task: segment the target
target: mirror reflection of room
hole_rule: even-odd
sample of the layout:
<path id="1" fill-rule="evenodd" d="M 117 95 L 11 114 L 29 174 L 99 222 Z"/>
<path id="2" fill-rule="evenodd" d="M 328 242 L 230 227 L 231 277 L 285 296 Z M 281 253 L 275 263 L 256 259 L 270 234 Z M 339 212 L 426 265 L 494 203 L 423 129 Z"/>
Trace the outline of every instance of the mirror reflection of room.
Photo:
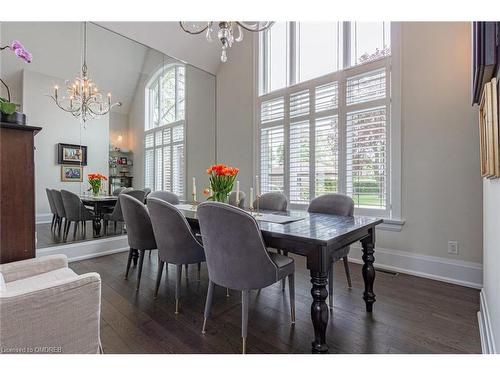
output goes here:
<path id="1" fill-rule="evenodd" d="M 92 23 L 73 22 L 61 23 L 6 22 L 1 24 L 2 37 L 6 40 L 20 39 L 33 56 L 32 63 L 23 65 L 2 56 L 2 77 L 9 82 L 14 94 L 13 102 L 19 103 L 30 124 L 44 128 L 35 138 L 36 234 L 38 252 L 52 252 L 72 242 L 93 241 L 114 237 L 117 244 L 126 247 L 126 229 L 121 208 L 116 206 L 119 192 L 128 192 L 143 200 L 151 190 L 164 190 L 173 192 L 182 199 L 186 199 L 187 177 L 201 176 L 206 164 L 215 160 L 215 76 Z M 96 103 L 90 106 L 84 122 L 82 113 L 75 113 L 79 96 L 89 89 L 88 95 L 96 95 Z M 84 88 L 82 67 L 88 79 L 88 88 Z M 71 212 L 77 212 L 76 218 L 71 216 Z"/>

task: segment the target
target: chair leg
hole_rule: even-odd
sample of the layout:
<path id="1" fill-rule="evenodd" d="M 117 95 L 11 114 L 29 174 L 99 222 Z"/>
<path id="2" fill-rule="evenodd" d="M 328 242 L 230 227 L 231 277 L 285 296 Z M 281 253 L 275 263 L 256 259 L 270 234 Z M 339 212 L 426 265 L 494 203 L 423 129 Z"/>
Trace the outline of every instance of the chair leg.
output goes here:
<path id="1" fill-rule="evenodd" d="M 149 250 L 149 258 L 151 258 L 151 256 L 152 250 Z"/>
<path id="2" fill-rule="evenodd" d="M 103 220 L 104 234 L 106 237 L 108 233 L 108 220 Z"/>
<path id="3" fill-rule="evenodd" d="M 165 262 L 164 262 L 160 260 L 158 262 L 158 272 L 157 276 L 155 292 L 154 297 L 157 298 L 162 275 L 163 270 Z"/>
<path id="4" fill-rule="evenodd" d="M 204 319 L 202 331 L 202 335 L 206 333 L 206 327 L 207 319 L 208 319 L 210 315 L 213 298 L 214 287 L 215 285 L 210 279 L 209 282 L 206 300 L 204 315 Z"/>
<path id="5" fill-rule="evenodd" d="M 178 265 L 176 265 L 176 276 L 175 295 L 175 314 L 179 314 L 179 301 L 181 284 L 182 270 L 182 264 Z"/>
<path id="6" fill-rule="evenodd" d="M 53 230 L 54 225 L 56 217 L 56 216 L 57 215 L 53 214 L 51 225 L 51 230 Z"/>
<path id="7" fill-rule="evenodd" d="M 73 239 L 76 239 L 76 235 L 79 224 L 79 221 L 75 221 L 74 223 L 73 234 Z"/>
<path id="8" fill-rule="evenodd" d="M 64 236 L 64 237 L 66 241 L 69 233 L 69 232 L 71 224 L 71 221 L 67 220 L 66 221 L 66 228 Z"/>
<path id="9" fill-rule="evenodd" d="M 249 299 L 249 291 L 247 290 L 243 290 L 242 293 L 242 325 L 241 329 L 242 335 L 242 354 L 246 354 L 246 342 L 248 326 L 248 321 Z"/>
<path id="10" fill-rule="evenodd" d="M 229 288 L 226 288 L 226 298 L 229 298 L 230 296 L 229 292 Z"/>
<path id="11" fill-rule="evenodd" d="M 344 257 L 343 258 L 343 262 L 346 275 L 348 286 L 350 288 L 352 288 L 352 284 L 351 279 L 349 265 L 348 261 L 348 257 L 346 256 Z"/>
<path id="12" fill-rule="evenodd" d="M 330 266 L 329 272 L 328 275 L 328 304 L 330 309 L 333 310 L 334 304 L 333 286 L 333 282 L 334 264 L 333 261 Z"/>
<path id="13" fill-rule="evenodd" d="M 128 257 L 126 270 L 125 279 L 126 280 L 128 279 L 128 275 L 132 260 L 134 251 L 132 248 L 130 248 Z"/>
<path id="14" fill-rule="evenodd" d="M 145 250 L 139 250 L 140 254 L 139 263 L 138 276 L 136 290 L 137 292 L 139 289 L 141 278 L 143 265 L 144 257 Z"/>
<path id="15" fill-rule="evenodd" d="M 185 264 L 185 269 L 186 275 L 185 276 L 187 280 L 188 278 L 188 264 Z"/>
<path id="16" fill-rule="evenodd" d="M 114 234 L 116 234 L 117 230 L 117 221 L 114 221 Z"/>
<path id="17" fill-rule="evenodd" d="M 197 266 L 197 281 L 200 281 L 201 279 L 201 263 L 198 263 Z"/>
<path id="18" fill-rule="evenodd" d="M 293 273 L 289 275 L 288 274 L 289 294 L 290 301 L 291 315 L 291 323 L 295 325 L 295 288 L 294 273 Z"/>

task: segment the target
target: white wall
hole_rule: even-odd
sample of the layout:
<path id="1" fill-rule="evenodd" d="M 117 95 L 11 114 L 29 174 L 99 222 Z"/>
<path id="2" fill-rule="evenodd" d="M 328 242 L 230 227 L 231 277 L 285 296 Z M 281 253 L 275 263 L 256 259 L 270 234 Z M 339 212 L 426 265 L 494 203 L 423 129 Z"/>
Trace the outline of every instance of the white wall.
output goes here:
<path id="1" fill-rule="evenodd" d="M 484 213 L 484 255 L 483 293 L 482 298 L 484 298 L 487 306 L 487 310 L 481 313 L 489 315 L 490 331 L 489 330 L 490 337 L 496 345 L 497 354 L 500 349 L 500 293 L 500 214 L 500 180 L 496 180 L 484 180 L 483 184 L 484 198 L 484 203 L 483 207 Z M 480 308 L 484 310 L 484 304 Z"/>
<path id="2" fill-rule="evenodd" d="M 128 114 L 112 111 L 109 116 L 109 126 L 110 146 L 119 148 L 123 150 L 129 149 L 129 118 Z"/>
<path id="3" fill-rule="evenodd" d="M 477 110 L 470 103 L 470 23 L 402 23 L 402 125 L 402 215 L 406 222 L 401 232 L 377 231 L 377 248 L 399 251 L 399 258 L 405 254 L 419 256 L 424 261 L 470 268 L 475 274 L 475 278 L 480 285 L 482 256 L 482 189 L 479 165 Z M 253 48 L 251 38 L 246 38 L 244 42 L 233 46 L 227 63 L 221 64 L 217 77 L 218 139 L 217 150 L 218 160 L 233 164 L 241 168 L 243 188 L 248 189 L 251 182 L 252 159 L 253 75 Z M 447 254 L 447 244 L 449 240 L 459 241 L 459 255 Z M 462 277 L 452 269 L 447 277 L 453 279 Z M 408 264 L 416 263 L 413 258 L 409 258 Z"/>
<path id="4" fill-rule="evenodd" d="M 240 168 L 239 177 L 241 189 L 249 196 L 249 189 L 253 184 L 253 110 L 254 100 L 253 85 L 254 81 L 253 74 L 253 39 L 248 32 L 243 42 L 234 44 L 229 53 L 227 63 L 221 64 L 217 76 L 217 162 L 222 162 Z"/>
<path id="5" fill-rule="evenodd" d="M 22 103 L 30 124 L 43 127 L 42 131 L 35 136 L 35 179 L 36 191 L 35 196 L 37 217 L 41 218 L 50 212 L 45 189 L 49 188 L 69 190 L 79 194 L 89 187 L 86 178 L 87 173 L 97 173 L 108 174 L 109 125 L 107 116 L 87 122 L 86 129 L 81 127 L 78 121 L 72 115 L 57 108 L 51 99 L 46 96 L 47 90 L 63 80 L 59 78 L 24 70 L 23 79 L 23 94 Z M 88 165 L 84 167 L 83 182 L 61 182 L 61 166 L 57 164 L 57 143 L 81 144 L 88 146 Z"/>

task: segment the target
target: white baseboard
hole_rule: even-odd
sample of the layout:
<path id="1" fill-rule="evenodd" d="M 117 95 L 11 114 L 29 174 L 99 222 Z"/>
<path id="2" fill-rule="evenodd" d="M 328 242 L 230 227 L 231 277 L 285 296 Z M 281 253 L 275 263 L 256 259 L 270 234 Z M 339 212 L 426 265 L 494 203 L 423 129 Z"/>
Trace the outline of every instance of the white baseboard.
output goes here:
<path id="1" fill-rule="evenodd" d="M 41 256 L 57 254 L 65 254 L 68 258 L 69 262 L 87 259 L 127 251 L 129 250 L 128 242 L 127 235 L 117 236 L 81 242 L 36 249 L 36 255 Z"/>
<path id="2" fill-rule="evenodd" d="M 476 314 L 478 314 L 478 318 L 480 335 L 482 351 L 483 354 L 498 354 L 496 350 L 493 333 L 491 328 L 490 317 L 487 303 L 486 298 L 486 294 L 484 293 L 484 289 L 482 289 L 480 295 L 480 311 Z"/>
<path id="3" fill-rule="evenodd" d="M 383 269 L 441 281 L 479 289 L 482 289 L 483 271 L 482 264 L 478 263 L 454 260 L 438 257 L 423 255 L 402 251 L 375 247 L 375 268 Z M 361 257 L 362 255 L 361 247 L 351 245 L 351 250 L 348 258 L 355 263 L 362 263 Z"/>
<path id="4" fill-rule="evenodd" d="M 35 219 L 36 224 L 38 224 L 51 223 L 53 215 L 51 213 L 48 213 L 44 214 L 36 214 Z"/>

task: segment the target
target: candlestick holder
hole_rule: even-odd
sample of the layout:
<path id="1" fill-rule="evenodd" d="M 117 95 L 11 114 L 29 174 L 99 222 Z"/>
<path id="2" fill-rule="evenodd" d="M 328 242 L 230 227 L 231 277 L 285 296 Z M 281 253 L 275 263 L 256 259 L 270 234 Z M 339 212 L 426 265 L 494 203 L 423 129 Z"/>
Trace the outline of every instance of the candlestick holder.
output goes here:
<path id="1" fill-rule="evenodd" d="M 257 195 L 256 196 L 256 213 L 255 215 L 256 217 L 261 216 L 260 209 L 260 201 L 261 195 L 259 194 Z"/>
<path id="2" fill-rule="evenodd" d="M 197 205 L 197 200 L 196 193 L 192 193 L 192 201 L 193 199 L 192 209 L 196 209 Z"/>

